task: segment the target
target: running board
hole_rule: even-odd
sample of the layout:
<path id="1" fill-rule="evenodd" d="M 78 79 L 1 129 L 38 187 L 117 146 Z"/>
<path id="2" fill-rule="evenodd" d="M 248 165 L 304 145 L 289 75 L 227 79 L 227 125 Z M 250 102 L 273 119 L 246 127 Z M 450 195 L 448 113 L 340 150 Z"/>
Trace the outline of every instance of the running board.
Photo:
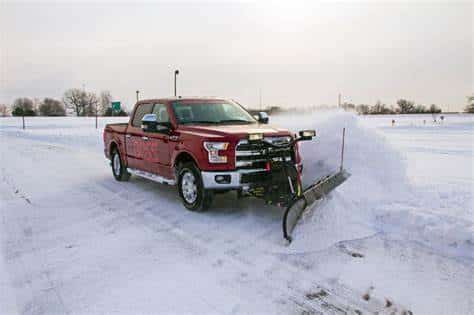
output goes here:
<path id="1" fill-rule="evenodd" d="M 176 181 L 173 179 L 168 179 L 158 175 L 144 171 L 136 169 L 131 168 L 127 168 L 127 171 L 132 174 L 163 184 L 171 185 L 175 185 Z"/>

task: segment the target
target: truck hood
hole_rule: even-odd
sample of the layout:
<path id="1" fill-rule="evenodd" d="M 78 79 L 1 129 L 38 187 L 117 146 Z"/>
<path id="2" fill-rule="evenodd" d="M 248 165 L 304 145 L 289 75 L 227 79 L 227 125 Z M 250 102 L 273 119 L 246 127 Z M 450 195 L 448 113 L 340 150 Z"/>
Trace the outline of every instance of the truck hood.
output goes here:
<path id="1" fill-rule="evenodd" d="M 292 134 L 289 130 L 277 128 L 266 124 L 252 124 L 250 125 L 189 125 L 180 127 L 180 131 L 198 134 L 202 136 L 216 136 L 220 137 L 225 136 L 232 136 L 240 138 L 246 138 L 248 134 L 255 133 L 262 133 L 266 136 L 287 136 Z"/>

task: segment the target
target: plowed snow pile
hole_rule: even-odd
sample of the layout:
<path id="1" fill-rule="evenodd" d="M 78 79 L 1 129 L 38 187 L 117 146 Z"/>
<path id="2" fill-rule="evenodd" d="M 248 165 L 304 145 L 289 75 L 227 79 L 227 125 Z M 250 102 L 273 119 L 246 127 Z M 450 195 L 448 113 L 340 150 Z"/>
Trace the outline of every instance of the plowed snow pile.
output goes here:
<path id="1" fill-rule="evenodd" d="M 418 242 L 437 250 L 446 255 L 474 258 L 474 230 L 472 221 L 432 212 L 438 206 L 435 195 L 418 191 L 410 182 L 406 174 L 406 163 L 403 155 L 390 146 L 384 138 L 373 130 L 362 126 L 355 115 L 342 112 L 316 112 L 306 114 L 284 115 L 273 117 L 272 123 L 289 128 L 294 131 L 305 129 L 316 129 L 318 140 L 300 143 L 304 166 L 304 182 L 306 186 L 323 175 L 337 170 L 340 163 L 342 128 L 346 127 L 346 140 L 344 166 L 352 175 L 347 182 L 338 188 L 311 213 L 302 219 L 303 223 L 295 229 L 294 237 L 298 241 L 291 244 L 289 251 L 304 252 L 321 250 L 337 242 L 349 239 L 361 238 L 378 233 L 383 233 L 392 238 L 403 238 Z"/>

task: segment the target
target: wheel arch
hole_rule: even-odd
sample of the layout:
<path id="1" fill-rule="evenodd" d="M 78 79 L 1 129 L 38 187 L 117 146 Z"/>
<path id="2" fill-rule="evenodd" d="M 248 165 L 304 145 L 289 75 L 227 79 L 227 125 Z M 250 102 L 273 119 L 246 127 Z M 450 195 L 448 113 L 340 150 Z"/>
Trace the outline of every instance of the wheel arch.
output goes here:
<path id="1" fill-rule="evenodd" d="M 118 145 L 115 141 L 111 141 L 109 145 L 108 153 L 111 158 L 113 151 L 117 149 L 118 151 L 119 149 Z"/>
<path id="2" fill-rule="evenodd" d="M 182 151 L 177 153 L 173 161 L 173 162 L 172 166 L 176 169 L 180 163 L 188 162 L 192 162 L 199 168 L 198 160 L 189 152 L 187 151 Z"/>
<path id="3" fill-rule="evenodd" d="M 108 151 L 110 159 L 112 159 L 112 154 L 114 151 L 115 149 L 120 155 L 121 161 L 126 168 L 128 164 L 127 161 L 127 160 L 121 149 L 119 142 L 112 140 L 109 145 L 109 147 Z"/>

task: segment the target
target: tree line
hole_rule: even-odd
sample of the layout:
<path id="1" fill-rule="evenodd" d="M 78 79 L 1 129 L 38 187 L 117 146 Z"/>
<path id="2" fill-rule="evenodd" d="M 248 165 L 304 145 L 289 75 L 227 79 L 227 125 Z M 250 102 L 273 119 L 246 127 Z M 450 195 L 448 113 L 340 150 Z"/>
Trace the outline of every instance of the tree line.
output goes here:
<path id="1" fill-rule="evenodd" d="M 102 91 L 99 95 L 79 89 L 69 89 L 64 94 L 62 100 L 47 97 L 42 100 L 26 98 L 16 98 L 11 106 L 0 104 L 0 116 L 7 116 L 11 113 L 14 116 L 67 116 L 67 111 L 78 116 L 95 116 L 96 114 L 100 116 L 126 116 L 129 114 L 122 109 L 118 112 L 113 112 L 111 105 L 112 97 L 109 91 Z M 398 99 L 396 106 L 383 104 L 379 100 L 375 105 L 345 103 L 341 105 L 345 110 L 351 110 L 363 115 L 380 114 L 408 114 L 431 113 L 441 113 L 442 111 L 437 105 L 433 104 L 428 107 L 405 99 Z M 474 94 L 467 97 L 467 104 L 464 110 L 467 113 L 474 113 Z M 284 110 L 277 106 L 271 106 L 264 109 L 272 113 L 277 113 Z M 253 110 L 257 112 L 261 110 Z"/>
<path id="2" fill-rule="evenodd" d="M 359 114 L 366 115 L 389 114 L 416 114 L 429 113 L 433 114 L 442 112 L 441 108 L 434 104 L 427 106 L 420 104 L 415 104 L 415 102 L 404 99 L 400 99 L 396 102 L 396 106 L 392 105 L 389 106 L 379 101 L 378 101 L 373 105 L 362 104 L 356 105 L 350 103 L 346 103 L 341 106 L 347 110 L 355 110 Z"/>
<path id="3" fill-rule="evenodd" d="M 396 105 L 388 105 L 381 103 L 383 102 L 378 101 L 373 105 L 361 104 L 357 105 L 350 103 L 345 103 L 341 106 L 346 110 L 354 110 L 359 114 L 366 115 L 389 114 L 418 114 L 429 113 L 434 114 L 442 112 L 441 108 L 434 104 L 427 106 L 420 104 L 415 104 L 415 102 L 404 99 L 399 99 L 396 103 Z M 470 113 L 474 113 L 474 95 L 467 97 L 467 105 L 464 110 L 465 112 Z"/>
<path id="4" fill-rule="evenodd" d="M 15 99 L 11 105 L 0 104 L 0 116 L 8 116 L 10 113 L 14 116 L 65 116 L 69 113 L 78 116 L 126 116 L 129 114 L 121 108 L 118 112 L 113 110 L 111 106 L 113 97 L 109 91 L 103 91 L 98 95 L 92 92 L 88 92 L 81 89 L 68 89 L 64 94 L 61 100 L 47 97 L 41 100 L 34 98 L 23 97 Z"/>

